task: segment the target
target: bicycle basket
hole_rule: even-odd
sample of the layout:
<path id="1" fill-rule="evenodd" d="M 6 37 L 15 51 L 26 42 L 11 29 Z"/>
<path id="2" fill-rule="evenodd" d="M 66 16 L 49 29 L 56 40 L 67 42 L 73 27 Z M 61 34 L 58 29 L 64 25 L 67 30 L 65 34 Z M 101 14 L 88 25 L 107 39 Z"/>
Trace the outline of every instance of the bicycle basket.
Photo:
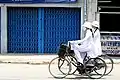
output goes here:
<path id="1" fill-rule="evenodd" d="M 70 50 L 69 48 L 68 52 L 70 56 L 75 56 L 74 50 Z"/>
<path id="2" fill-rule="evenodd" d="M 64 57 L 64 56 L 66 52 L 67 45 L 61 44 L 58 52 L 58 56 L 60 57 Z"/>

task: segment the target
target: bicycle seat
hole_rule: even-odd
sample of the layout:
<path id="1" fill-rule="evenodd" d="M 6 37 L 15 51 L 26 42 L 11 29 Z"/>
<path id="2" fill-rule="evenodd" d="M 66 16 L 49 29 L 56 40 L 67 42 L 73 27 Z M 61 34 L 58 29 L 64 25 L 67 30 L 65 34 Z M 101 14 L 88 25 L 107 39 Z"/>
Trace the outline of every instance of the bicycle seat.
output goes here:
<path id="1" fill-rule="evenodd" d="M 94 64 L 86 64 L 86 68 L 93 68 L 94 66 Z"/>

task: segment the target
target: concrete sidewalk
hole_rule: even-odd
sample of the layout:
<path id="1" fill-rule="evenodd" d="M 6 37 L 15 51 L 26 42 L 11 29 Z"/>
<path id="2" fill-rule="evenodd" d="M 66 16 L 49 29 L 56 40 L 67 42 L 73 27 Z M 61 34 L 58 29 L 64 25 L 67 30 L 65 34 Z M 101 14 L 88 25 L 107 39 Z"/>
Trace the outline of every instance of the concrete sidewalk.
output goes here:
<path id="1" fill-rule="evenodd" d="M 4 55 L 0 55 L 0 63 L 8 63 L 21 64 L 49 64 L 49 62 L 54 58 L 58 56 L 56 55 L 27 55 L 21 54 L 23 55 L 19 54 L 8 54 Z M 113 60 L 115 64 L 119 64 L 120 62 L 120 57 L 112 57 Z"/>
<path id="2" fill-rule="evenodd" d="M 29 54 L 31 55 L 17 54 L 7 54 L 5 55 L 0 55 L 0 63 L 8 63 L 21 64 L 47 64 L 54 58 L 58 56 L 56 55 L 33 55 Z"/>

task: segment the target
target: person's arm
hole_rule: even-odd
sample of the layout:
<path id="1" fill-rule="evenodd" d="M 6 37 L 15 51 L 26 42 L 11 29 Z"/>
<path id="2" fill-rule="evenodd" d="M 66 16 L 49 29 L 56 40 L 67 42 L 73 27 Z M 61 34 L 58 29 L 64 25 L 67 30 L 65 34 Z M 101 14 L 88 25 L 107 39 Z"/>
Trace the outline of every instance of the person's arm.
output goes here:
<path id="1" fill-rule="evenodd" d="M 87 31 L 85 38 L 84 38 L 80 40 L 71 41 L 70 43 L 73 44 L 80 44 L 87 40 L 91 35 L 91 32 L 89 31 Z"/>

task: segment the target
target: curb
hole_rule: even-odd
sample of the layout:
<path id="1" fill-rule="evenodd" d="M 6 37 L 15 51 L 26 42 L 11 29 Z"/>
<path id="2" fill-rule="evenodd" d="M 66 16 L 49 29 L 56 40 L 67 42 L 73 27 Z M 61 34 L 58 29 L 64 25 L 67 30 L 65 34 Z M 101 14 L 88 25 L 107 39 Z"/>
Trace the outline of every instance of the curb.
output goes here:
<path id="1" fill-rule="evenodd" d="M 11 64 L 25 64 L 38 65 L 48 65 L 52 59 L 50 60 L 37 61 L 33 60 L 35 61 L 5 61 L 3 60 L 4 61 L 0 60 L 0 63 Z M 113 60 L 114 62 L 114 64 L 120 64 L 120 60 Z M 106 61 L 108 64 L 110 63 Z"/>
<path id="2" fill-rule="evenodd" d="M 12 60 L 10 61 L 6 61 L 2 60 L 4 61 L 0 60 L 0 63 L 11 64 L 27 64 L 38 65 L 42 65 L 49 64 L 50 61 L 46 60 L 47 61 L 43 60 L 45 61 L 16 61 Z"/>
<path id="3" fill-rule="evenodd" d="M 4 62 L 0 61 L 0 63 L 9 64 L 25 64 L 38 65 L 44 65 L 49 64 L 49 62 L 37 63 L 25 62 Z"/>

